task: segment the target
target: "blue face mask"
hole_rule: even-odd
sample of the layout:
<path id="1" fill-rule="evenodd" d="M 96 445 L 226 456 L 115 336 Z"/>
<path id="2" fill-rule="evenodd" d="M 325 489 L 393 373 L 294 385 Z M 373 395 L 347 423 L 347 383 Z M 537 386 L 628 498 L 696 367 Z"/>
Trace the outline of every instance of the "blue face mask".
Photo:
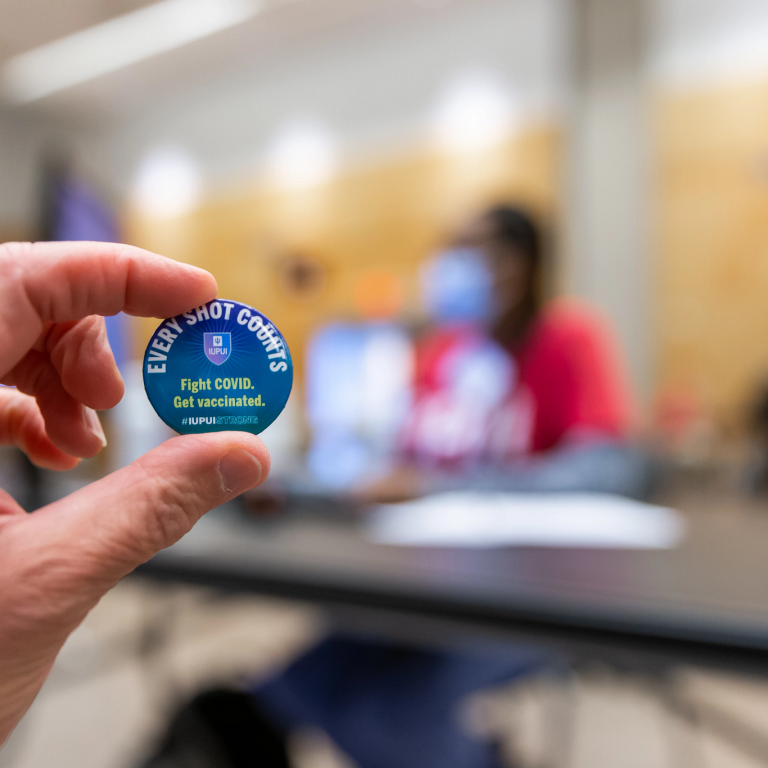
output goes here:
<path id="1" fill-rule="evenodd" d="M 480 250 L 473 248 L 457 248 L 444 251 L 436 255 L 424 266 L 421 276 L 422 297 L 429 317 L 436 322 L 487 322 L 492 318 L 494 310 L 493 279 Z"/>

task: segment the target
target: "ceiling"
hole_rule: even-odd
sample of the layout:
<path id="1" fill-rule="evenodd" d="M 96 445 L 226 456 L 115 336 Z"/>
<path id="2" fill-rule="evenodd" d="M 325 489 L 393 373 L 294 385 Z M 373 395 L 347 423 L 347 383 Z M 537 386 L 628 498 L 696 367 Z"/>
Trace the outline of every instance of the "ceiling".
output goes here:
<path id="1" fill-rule="evenodd" d="M 55 94 L 23 109 L 87 121 L 99 118 L 119 119 L 148 107 L 189 87 L 198 87 L 202 83 L 214 84 L 227 76 L 258 71 L 262 73 L 298 54 L 305 58 L 341 44 L 364 43 L 365 39 L 400 28 L 432 24 L 438 17 L 471 7 L 505 0 L 266 0 L 265 10 L 244 23 L 168 52 Z M 145 0 L 0 0 L 0 60 L 148 4 Z"/>
<path id="2" fill-rule="evenodd" d="M 57 0 L 53 3 L 49 0 L 1 0 L 0 5 L 0 57 L 5 58 L 107 20 L 115 16 L 131 11 L 148 4 L 148 0 Z"/>

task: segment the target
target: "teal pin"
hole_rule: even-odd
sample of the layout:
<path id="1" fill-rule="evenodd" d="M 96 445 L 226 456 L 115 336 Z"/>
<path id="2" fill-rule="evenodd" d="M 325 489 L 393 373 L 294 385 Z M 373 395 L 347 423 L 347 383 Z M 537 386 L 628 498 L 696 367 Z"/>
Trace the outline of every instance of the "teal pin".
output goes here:
<path id="1" fill-rule="evenodd" d="M 290 352 L 283 336 L 272 322 L 253 307 L 234 301 L 218 299 L 162 322 L 152 335 L 144 355 L 143 368 L 144 385 L 150 402 L 162 420 L 173 429 L 182 434 L 237 430 L 258 434 L 274 422 L 286 405 L 293 384 L 293 367 Z"/>

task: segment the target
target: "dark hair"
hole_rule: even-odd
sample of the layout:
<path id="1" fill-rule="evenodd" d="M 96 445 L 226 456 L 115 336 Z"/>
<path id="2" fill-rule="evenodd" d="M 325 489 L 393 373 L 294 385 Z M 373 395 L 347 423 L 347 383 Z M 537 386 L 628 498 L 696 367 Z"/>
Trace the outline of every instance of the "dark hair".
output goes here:
<path id="1" fill-rule="evenodd" d="M 534 270 L 538 268 L 541 260 L 541 235 L 539 229 L 530 215 L 521 209 L 503 205 L 498 205 L 487 211 L 485 216 L 490 224 L 491 237 L 513 247 L 522 255 L 530 260 Z"/>
<path id="2" fill-rule="evenodd" d="M 508 248 L 510 252 L 527 259 L 530 265 L 529 278 L 526 297 L 521 308 L 521 326 L 538 312 L 544 300 L 545 290 L 545 282 L 543 258 L 542 232 L 532 216 L 520 208 L 507 205 L 498 205 L 488 209 L 484 216 L 489 225 L 489 239 Z"/>

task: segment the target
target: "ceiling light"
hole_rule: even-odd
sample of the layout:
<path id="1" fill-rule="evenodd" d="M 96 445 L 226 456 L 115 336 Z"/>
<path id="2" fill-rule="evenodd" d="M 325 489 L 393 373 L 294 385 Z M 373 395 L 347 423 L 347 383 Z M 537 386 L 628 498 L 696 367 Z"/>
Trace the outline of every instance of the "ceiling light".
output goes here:
<path id="1" fill-rule="evenodd" d="M 268 154 L 267 161 L 271 175 L 279 186 L 289 189 L 303 189 L 317 186 L 326 182 L 332 177 L 337 165 L 337 147 L 332 135 L 326 127 L 313 120 L 302 120 L 287 124 L 277 135 Z"/>
<path id="2" fill-rule="evenodd" d="M 244 21 L 260 9 L 259 0 L 164 0 L 28 51 L 9 60 L 0 71 L 0 84 L 5 97 L 19 103 L 30 102 L 201 38 Z"/>
<path id="3" fill-rule="evenodd" d="M 443 92 L 434 114 L 434 131 L 438 145 L 443 149 L 460 152 L 481 150 L 497 144 L 507 137 L 512 121 L 512 111 L 508 91 L 499 78 L 491 72 L 477 71 L 463 74 L 455 78 Z"/>
<path id="4" fill-rule="evenodd" d="M 146 156 L 140 165 L 135 177 L 131 197 L 138 210 L 147 217 L 164 218 L 180 216 L 190 212 L 200 200 L 202 189 L 201 175 L 197 164 L 189 154 L 179 147 L 167 146 L 154 149 Z"/>

